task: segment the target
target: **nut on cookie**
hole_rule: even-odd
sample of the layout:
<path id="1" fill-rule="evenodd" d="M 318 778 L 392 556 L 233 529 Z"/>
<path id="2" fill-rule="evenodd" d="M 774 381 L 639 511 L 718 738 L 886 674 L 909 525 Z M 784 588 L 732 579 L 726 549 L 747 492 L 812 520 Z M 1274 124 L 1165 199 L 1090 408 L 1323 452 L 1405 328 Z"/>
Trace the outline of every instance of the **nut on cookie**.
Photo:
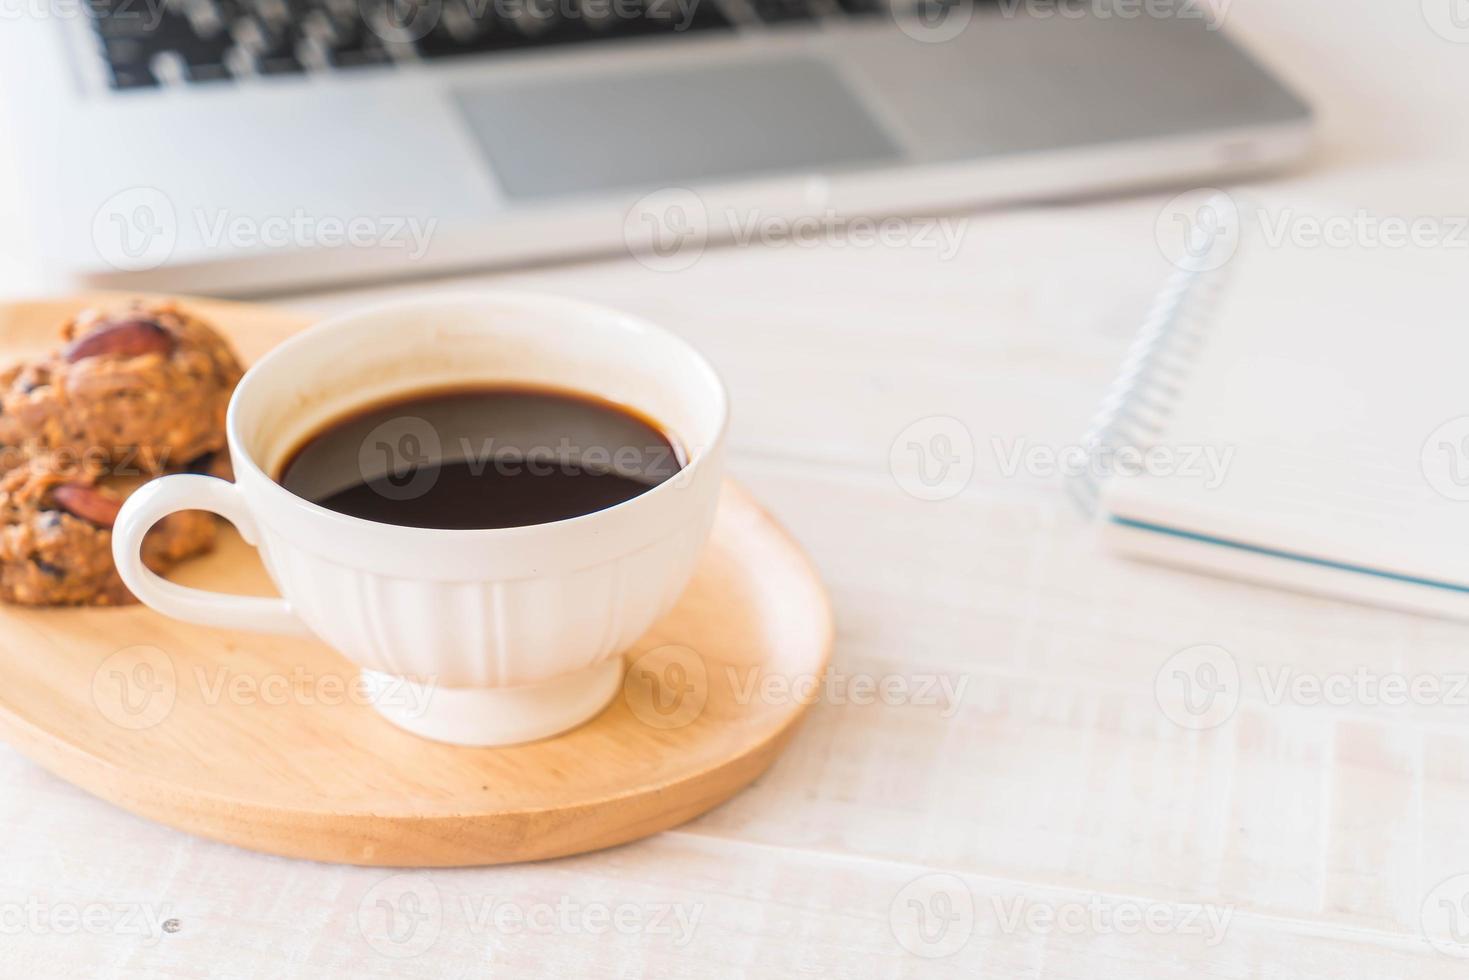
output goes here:
<path id="1" fill-rule="evenodd" d="M 0 477 L 0 599 L 24 605 L 120 605 L 135 601 L 116 573 L 111 554 L 111 526 L 126 496 L 122 489 L 111 485 L 98 467 L 44 455 L 31 458 Z M 144 538 L 143 559 L 152 570 L 162 573 L 185 559 L 211 549 L 218 529 L 212 516 L 199 512 L 185 512 L 167 516 Z"/>
<path id="2" fill-rule="evenodd" d="M 62 327 L 63 347 L 49 356 L 0 371 L 0 473 L 36 454 L 47 454 L 84 465 L 95 463 L 111 470 L 149 475 L 188 468 L 196 459 L 225 450 L 224 419 L 228 400 L 243 371 L 228 343 L 209 324 L 171 302 L 139 302 L 115 311 L 86 310 Z"/>

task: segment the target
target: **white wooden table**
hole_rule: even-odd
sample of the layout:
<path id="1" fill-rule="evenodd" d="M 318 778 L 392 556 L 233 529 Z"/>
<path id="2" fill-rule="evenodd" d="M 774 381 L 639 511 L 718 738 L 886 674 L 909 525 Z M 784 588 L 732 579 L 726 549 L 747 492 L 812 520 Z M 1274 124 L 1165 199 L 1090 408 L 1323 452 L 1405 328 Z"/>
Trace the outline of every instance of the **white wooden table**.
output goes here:
<path id="1" fill-rule="evenodd" d="M 742 796 L 679 830 L 615 850 L 535 866 L 394 873 L 273 859 L 182 835 L 98 802 L 0 747 L 0 974 L 9 977 L 639 977 L 827 976 L 1040 978 L 1464 977 L 1467 965 L 1427 941 L 1457 919 L 1469 937 L 1469 694 L 1406 707 L 1357 693 L 1322 704 L 1272 697 L 1262 678 L 1372 674 L 1436 679 L 1450 693 L 1469 670 L 1469 627 L 1120 562 L 1097 552 L 1054 479 L 1001 466 L 1016 445 L 1062 448 L 1077 440 L 1166 265 L 1153 237 L 1165 193 L 1125 200 L 972 215 L 953 259 L 914 247 L 764 246 L 712 250 L 684 272 L 661 273 L 627 259 L 285 301 L 311 311 L 332 312 L 397 292 L 485 284 L 552 290 L 618 305 L 661 320 L 699 344 L 723 370 L 736 403 L 732 467 L 811 551 L 832 590 L 839 623 L 833 685 L 783 759 Z M 1310 168 L 1267 186 L 1405 215 L 1469 213 L 1469 28 L 1453 39 L 1431 30 L 1418 1 L 1235 0 L 1225 22 L 1312 98 L 1323 116 L 1323 150 Z M 1242 671 L 1240 701 L 1223 725 L 1198 731 L 1171 722 L 1154 693 L 1171 655 L 1200 643 L 1224 646 Z M 933 416 L 959 419 L 975 444 L 968 487 L 947 501 L 917 500 L 889 468 L 898 434 Z M 839 684 L 861 674 L 951 685 L 958 703 L 867 703 Z M 0 260 L 0 292 L 33 292 L 25 255 Z"/>

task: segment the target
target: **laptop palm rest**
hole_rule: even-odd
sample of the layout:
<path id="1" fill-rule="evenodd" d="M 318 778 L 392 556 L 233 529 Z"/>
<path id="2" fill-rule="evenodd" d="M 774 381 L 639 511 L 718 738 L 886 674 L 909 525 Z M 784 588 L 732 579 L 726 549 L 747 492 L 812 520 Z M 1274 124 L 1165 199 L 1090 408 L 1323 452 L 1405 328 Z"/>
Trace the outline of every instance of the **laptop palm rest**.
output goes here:
<path id="1" fill-rule="evenodd" d="M 829 65 L 813 57 L 795 57 L 645 73 L 600 73 L 506 85 L 461 87 L 452 95 L 507 198 L 526 200 L 620 189 L 690 184 L 752 174 L 835 169 L 901 158 L 901 150 Z"/>

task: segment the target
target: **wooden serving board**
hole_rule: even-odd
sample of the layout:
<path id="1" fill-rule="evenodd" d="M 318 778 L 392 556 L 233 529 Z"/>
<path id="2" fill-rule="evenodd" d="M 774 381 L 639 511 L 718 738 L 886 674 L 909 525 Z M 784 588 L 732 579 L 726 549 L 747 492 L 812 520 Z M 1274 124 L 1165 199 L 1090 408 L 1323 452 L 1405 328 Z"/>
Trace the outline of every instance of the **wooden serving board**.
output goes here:
<path id="1" fill-rule="evenodd" d="M 833 630 L 825 590 L 802 551 L 740 487 L 727 484 L 705 559 L 675 610 L 624 656 L 629 666 L 623 690 L 595 720 L 555 738 L 508 748 L 464 748 L 427 741 L 397 730 L 364 701 L 352 664 L 315 641 L 211 629 L 172 621 L 141 606 L 112 609 L 28 609 L 0 605 L 0 735 L 43 766 L 101 798 L 176 828 L 256 850 L 324 861 L 391 866 L 478 865 L 556 857 L 619 844 L 680 824 L 726 800 L 766 769 L 785 745 L 804 711 L 829 658 Z M 267 307 L 186 300 L 232 337 L 247 361 L 309 323 L 301 317 Z M 253 551 L 229 530 L 214 553 L 181 567 L 174 578 L 189 585 L 268 595 L 273 589 Z M 0 348 L 8 354 L 46 349 L 62 319 L 85 304 L 81 299 L 0 306 Z"/>

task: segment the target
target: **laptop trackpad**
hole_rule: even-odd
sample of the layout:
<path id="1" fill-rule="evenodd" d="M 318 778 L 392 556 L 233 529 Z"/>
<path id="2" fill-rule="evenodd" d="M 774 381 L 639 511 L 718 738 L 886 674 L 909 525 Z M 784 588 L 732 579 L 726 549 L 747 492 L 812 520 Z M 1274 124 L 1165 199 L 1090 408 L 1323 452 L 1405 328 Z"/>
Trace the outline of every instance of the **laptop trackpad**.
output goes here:
<path id="1" fill-rule="evenodd" d="M 884 132 L 830 66 L 814 58 L 790 58 L 634 74 L 599 73 L 512 85 L 461 87 L 453 96 L 508 198 L 525 199 L 628 188 L 667 186 L 769 172 L 833 169 L 901 157 L 900 147 Z"/>

